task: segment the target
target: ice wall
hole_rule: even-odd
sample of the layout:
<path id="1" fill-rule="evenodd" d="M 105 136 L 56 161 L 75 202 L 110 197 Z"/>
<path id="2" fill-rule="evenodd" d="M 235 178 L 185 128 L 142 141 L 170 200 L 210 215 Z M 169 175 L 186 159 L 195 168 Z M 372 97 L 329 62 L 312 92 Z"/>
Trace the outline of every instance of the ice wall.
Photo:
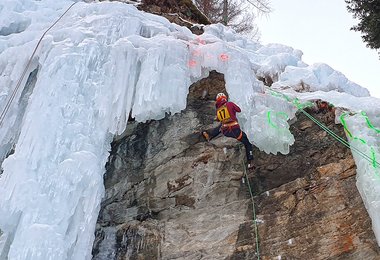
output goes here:
<path id="1" fill-rule="evenodd" d="M 287 46 L 276 44 L 264 46 L 246 39 L 221 25 L 207 26 L 203 35 L 195 36 L 187 29 L 170 23 L 164 18 L 139 11 L 131 5 L 113 2 L 90 3 L 78 3 L 46 36 L 36 54 L 29 70 L 38 72 L 29 94 L 22 90 L 18 92 L 0 130 L 0 162 L 14 147 L 14 152 L 3 161 L 0 182 L 0 213 L 0 258 L 19 259 L 89 259 L 94 235 L 95 224 L 103 191 L 102 177 L 113 135 L 124 131 L 129 114 L 141 122 L 151 119 L 161 119 L 168 113 L 176 113 L 185 108 L 189 84 L 207 76 L 212 69 L 224 73 L 227 91 L 231 100 L 239 104 L 243 111 L 239 116 L 240 123 L 256 146 L 269 153 L 287 153 L 294 139 L 289 130 L 288 120 L 295 116 L 296 109 L 292 104 L 265 91 L 263 83 L 255 78 L 269 76 L 281 78 L 282 73 L 291 67 L 316 72 L 301 60 L 302 52 Z M 6 0 L 0 3 L 0 102 L 0 109 L 3 109 L 34 47 L 42 33 L 73 2 L 61 1 Z M 325 78 L 334 73 L 330 67 L 319 66 L 319 81 L 310 81 L 311 90 L 318 90 L 320 81 L 331 90 L 345 91 L 349 81 L 343 76 Z M 353 85 L 349 88 L 352 93 L 362 91 L 361 86 Z M 25 86 L 26 78 L 21 86 Z"/>
<path id="2" fill-rule="evenodd" d="M 17 95 L 0 131 L 2 138 L 2 147 L 4 155 L 14 144 L 14 153 L 7 158 L 2 165 L 3 173 L 0 180 L 0 227 L 2 231 L 0 242 L 0 259 L 90 259 L 95 225 L 104 190 L 102 177 L 113 134 L 124 130 L 132 106 L 134 116 L 140 120 L 163 117 L 165 112 L 175 112 L 184 107 L 190 80 L 186 70 L 187 56 L 187 46 L 175 40 L 177 34 L 185 38 L 192 36 L 189 31 L 173 25 L 163 18 L 141 13 L 131 6 L 107 3 L 91 4 L 78 3 L 45 38 L 35 57 L 32 68 L 39 67 L 36 84 L 25 108 L 17 106 L 21 98 L 21 90 Z M 2 101 L 7 101 L 22 70 L 40 35 L 71 2 L 65 5 L 48 2 L 39 6 L 33 1 L 22 1 L 15 9 L 21 16 L 40 17 L 52 16 L 51 21 L 38 21 L 36 25 L 14 34 L 1 36 L 1 45 L 4 49 L 0 57 L 2 83 L 8 88 L 2 89 Z M 22 109 L 26 112 L 17 123 L 15 119 Z M 9 133 L 15 130 L 15 124 L 19 130 L 11 138 Z M 31 7 L 27 12 L 20 7 Z M 172 50 L 178 55 L 169 55 Z M 20 54 L 20 63 L 15 57 Z M 10 11 L 3 6 L 2 11 Z"/>
<path id="3" fill-rule="evenodd" d="M 346 122 L 347 138 L 349 140 L 357 168 L 357 186 L 367 210 L 372 220 L 372 226 L 375 232 L 375 236 L 380 245 L 380 148 L 380 127 L 377 128 L 373 126 L 380 126 L 380 119 L 379 112 L 373 109 L 364 113 L 359 112 L 353 115 L 341 116 L 342 123 Z"/>
<path id="4" fill-rule="evenodd" d="M 369 96 L 369 91 L 355 83 L 350 81 L 340 72 L 336 71 L 326 64 L 321 63 L 317 63 L 310 66 L 304 67 L 287 66 L 284 71 L 279 77 L 279 81 L 274 84 L 273 87 L 291 86 L 294 89 L 301 92 L 328 91 L 336 90 L 337 91 L 351 94 L 351 95 L 359 97 L 364 97 Z"/>
<path id="5" fill-rule="evenodd" d="M 9 99 L 38 41 L 38 39 L 42 34 L 62 13 L 58 11 L 68 7 L 73 2 L 65 0 L 61 1 L 47 0 L 42 2 L 38 1 L 1 0 L 0 5 L 0 71 L 1 75 L 0 80 L 0 111 L 3 112 L 7 105 Z M 16 141 L 20 132 L 21 122 L 25 106 L 25 102 L 20 102 L 21 94 L 31 72 L 35 70 L 38 66 L 36 59 L 33 59 L 30 67 L 21 83 L 21 89 L 17 93 L 3 121 L 7 127 L 1 125 L 0 136 L 0 162 L 2 162 L 7 153 L 11 151 L 13 145 Z"/>

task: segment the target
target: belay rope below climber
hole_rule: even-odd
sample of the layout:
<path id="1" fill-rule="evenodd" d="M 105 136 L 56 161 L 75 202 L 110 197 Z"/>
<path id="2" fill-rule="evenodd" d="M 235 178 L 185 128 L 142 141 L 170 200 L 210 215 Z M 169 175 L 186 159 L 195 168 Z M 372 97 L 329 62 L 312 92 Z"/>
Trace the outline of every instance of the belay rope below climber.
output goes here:
<path id="1" fill-rule="evenodd" d="M 243 168 L 244 170 L 244 174 L 247 181 L 247 185 L 249 190 L 252 203 L 253 221 L 254 225 L 255 237 L 256 251 L 257 259 L 260 260 L 259 241 L 258 229 L 257 224 L 257 220 L 256 215 L 254 198 L 251 186 L 249 180 L 246 168 L 244 161 L 242 161 Z M 239 147 L 240 151 L 241 153 L 241 147 Z"/>
<path id="2" fill-rule="evenodd" d="M 24 69 L 24 70 L 19 79 L 17 83 L 15 88 L 11 94 L 9 99 L 6 104 L 0 116 L 0 128 L 8 111 L 20 87 L 21 83 L 24 78 L 26 73 L 28 70 L 34 56 L 42 40 L 48 31 L 56 25 L 63 17 L 74 5 L 78 3 L 79 2 L 74 2 L 76 3 L 71 4 L 63 14 L 45 31 L 40 38 L 32 54 L 29 59 L 27 64 Z"/>

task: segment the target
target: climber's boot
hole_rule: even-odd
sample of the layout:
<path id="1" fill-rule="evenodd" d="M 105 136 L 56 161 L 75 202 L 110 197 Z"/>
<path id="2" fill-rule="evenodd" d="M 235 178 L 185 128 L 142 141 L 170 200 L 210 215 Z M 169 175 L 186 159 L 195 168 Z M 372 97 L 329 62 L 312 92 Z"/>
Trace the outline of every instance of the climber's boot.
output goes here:
<path id="1" fill-rule="evenodd" d="M 205 139 L 208 143 L 210 141 L 210 137 L 208 133 L 205 131 L 204 132 L 203 130 L 202 135 Z"/>

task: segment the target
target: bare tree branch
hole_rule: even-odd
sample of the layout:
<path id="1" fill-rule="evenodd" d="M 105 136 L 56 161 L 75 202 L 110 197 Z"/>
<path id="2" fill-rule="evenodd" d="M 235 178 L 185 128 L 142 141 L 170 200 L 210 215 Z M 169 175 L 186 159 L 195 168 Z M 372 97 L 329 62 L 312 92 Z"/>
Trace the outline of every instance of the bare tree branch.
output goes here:
<path id="1" fill-rule="evenodd" d="M 267 13 L 271 11 L 268 0 L 195 0 L 195 3 L 200 10 L 209 18 L 211 22 L 216 23 L 222 23 L 233 28 L 235 31 L 252 36 L 252 34 L 254 39 L 259 35 L 257 27 L 254 22 L 255 18 L 255 10 L 259 13 Z"/>
<path id="2" fill-rule="evenodd" d="M 263 13 L 269 13 L 273 10 L 270 7 L 269 2 L 266 0 L 246 0 L 247 2 L 253 6 L 258 10 Z"/>

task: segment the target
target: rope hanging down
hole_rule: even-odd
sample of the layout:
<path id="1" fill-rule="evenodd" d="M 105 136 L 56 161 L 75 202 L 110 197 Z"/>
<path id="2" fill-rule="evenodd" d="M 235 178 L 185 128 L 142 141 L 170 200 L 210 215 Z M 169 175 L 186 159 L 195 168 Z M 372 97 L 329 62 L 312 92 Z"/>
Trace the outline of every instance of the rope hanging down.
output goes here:
<path id="1" fill-rule="evenodd" d="M 248 177 L 245 164 L 244 165 L 244 160 L 242 163 L 244 171 L 244 174 L 247 181 L 247 185 L 250 193 L 252 204 L 253 219 L 255 234 L 255 239 L 256 249 L 257 259 L 260 260 L 259 242 L 259 238 L 258 231 L 256 214 L 255 209 L 255 205 L 254 198 L 250 183 Z M 240 151 L 241 153 L 241 147 L 239 147 Z"/>
<path id="2" fill-rule="evenodd" d="M 48 31 L 56 25 L 63 17 L 74 5 L 78 3 L 79 2 L 74 2 L 76 3 L 71 4 L 63 14 L 45 31 L 40 38 L 26 66 L 17 83 L 15 88 L 12 93 L 3 110 L 0 116 L 0 127 L 1 127 L 5 117 L 8 112 L 11 105 L 20 87 L 21 83 L 25 76 L 25 75 L 29 68 L 31 64 L 33 58 L 42 40 Z"/>

